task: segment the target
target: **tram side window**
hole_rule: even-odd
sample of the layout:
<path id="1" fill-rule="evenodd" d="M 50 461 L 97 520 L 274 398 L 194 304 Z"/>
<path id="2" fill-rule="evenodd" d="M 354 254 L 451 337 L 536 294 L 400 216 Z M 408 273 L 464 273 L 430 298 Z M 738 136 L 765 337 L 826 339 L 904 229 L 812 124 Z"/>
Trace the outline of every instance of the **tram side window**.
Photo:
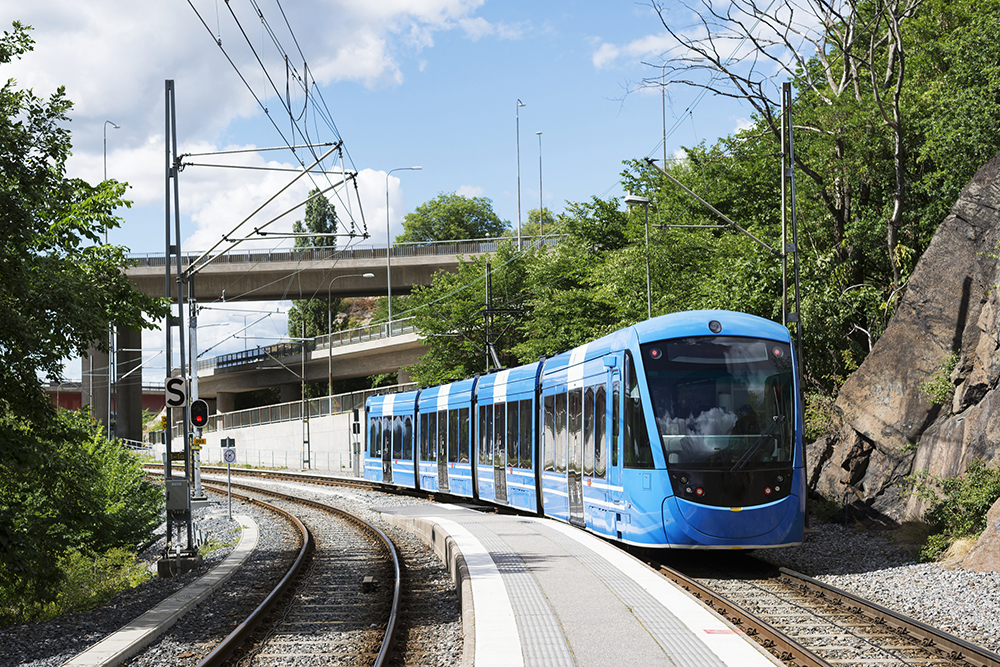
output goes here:
<path id="1" fill-rule="evenodd" d="M 595 395 L 595 425 L 594 429 L 595 437 L 595 465 L 594 476 L 600 478 L 604 478 L 606 473 L 606 450 L 607 392 L 604 384 L 597 387 Z"/>
<path id="2" fill-rule="evenodd" d="M 403 418 L 402 435 L 402 458 L 408 460 L 412 460 L 413 456 L 413 421 L 411 416 L 408 415 Z"/>
<path id="3" fill-rule="evenodd" d="M 459 441 L 458 445 L 459 457 L 459 462 L 464 463 L 469 463 L 470 427 L 470 408 L 461 408 L 459 411 Z"/>
<path id="4" fill-rule="evenodd" d="M 519 459 L 521 468 L 529 469 L 532 468 L 532 451 L 531 447 L 532 439 L 532 401 L 530 399 L 520 401 L 520 450 Z"/>
<path id="5" fill-rule="evenodd" d="M 393 419 L 393 431 L 392 435 L 393 449 L 393 458 L 398 459 L 402 458 L 403 444 L 403 429 L 402 418 L 396 415 Z"/>
<path id="6" fill-rule="evenodd" d="M 449 434 L 448 461 L 453 462 L 457 462 L 459 457 L 459 428 L 458 409 L 449 410 Z"/>
<path id="7" fill-rule="evenodd" d="M 625 455 L 624 466 L 631 468 L 653 468 L 652 452 L 647 432 L 638 384 L 635 375 L 635 370 L 631 363 L 631 358 L 626 356 L 626 371 L 628 375 L 628 389 L 625 399 L 625 438 L 624 447 Z"/>
<path id="8" fill-rule="evenodd" d="M 589 476 L 593 476 L 594 472 L 595 448 L 594 430 L 595 422 L 595 402 L 594 387 L 590 386 L 585 388 L 584 393 L 583 415 L 584 429 L 584 475 Z"/>
<path id="9" fill-rule="evenodd" d="M 426 456 L 425 460 L 432 462 L 437 460 L 436 452 L 437 448 L 438 421 L 436 412 L 428 413 L 427 446 Z"/>
<path id="10" fill-rule="evenodd" d="M 490 464 L 492 460 L 492 433 L 493 405 L 480 406 L 480 441 L 479 464 L 484 466 Z"/>
<path id="11" fill-rule="evenodd" d="M 369 443 L 369 457 L 376 458 L 380 457 L 380 426 L 381 422 L 379 418 L 372 418 L 370 422 Z"/>
<path id="12" fill-rule="evenodd" d="M 583 443 L 582 424 L 582 388 L 569 391 L 568 396 L 568 467 L 571 472 L 580 473 L 582 465 L 582 447 Z"/>
<path id="13" fill-rule="evenodd" d="M 560 393 L 555 395 L 555 472 L 566 472 L 567 450 L 567 393 Z"/>
<path id="14" fill-rule="evenodd" d="M 549 395 L 544 397 L 543 408 L 543 450 L 544 470 L 549 471 L 554 471 L 555 447 L 554 427 L 555 419 L 554 395 Z"/>
<path id="15" fill-rule="evenodd" d="M 419 428 L 419 456 L 420 460 L 427 460 L 428 426 L 428 415 L 424 413 L 420 415 Z"/>
<path id="16" fill-rule="evenodd" d="M 493 405 L 494 415 L 494 426 L 493 431 L 494 445 L 493 456 L 491 460 L 494 467 L 500 467 L 504 466 L 506 461 L 505 456 L 504 440 L 505 424 L 505 403 L 497 403 Z"/>
<path id="17" fill-rule="evenodd" d="M 519 467 L 519 463 L 518 459 L 519 453 L 519 402 L 515 401 L 511 401 L 507 406 L 507 422 L 506 426 L 507 438 L 507 460 L 506 465 L 510 467 Z"/>

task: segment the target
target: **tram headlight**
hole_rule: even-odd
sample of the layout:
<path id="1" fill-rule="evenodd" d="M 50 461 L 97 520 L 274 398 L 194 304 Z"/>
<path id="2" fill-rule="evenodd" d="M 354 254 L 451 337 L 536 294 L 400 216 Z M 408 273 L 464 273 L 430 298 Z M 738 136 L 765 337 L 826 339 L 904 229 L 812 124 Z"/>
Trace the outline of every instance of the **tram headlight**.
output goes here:
<path id="1" fill-rule="evenodd" d="M 722 325 L 719 321 L 715 320 L 711 320 L 708 325 L 711 332 L 715 334 L 719 334 L 722 330 Z"/>

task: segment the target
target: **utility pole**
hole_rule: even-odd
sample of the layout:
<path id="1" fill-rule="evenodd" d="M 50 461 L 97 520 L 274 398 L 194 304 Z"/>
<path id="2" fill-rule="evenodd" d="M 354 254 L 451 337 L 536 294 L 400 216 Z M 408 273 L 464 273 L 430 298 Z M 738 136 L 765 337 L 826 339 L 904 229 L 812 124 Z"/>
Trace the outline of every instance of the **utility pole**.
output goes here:
<path id="1" fill-rule="evenodd" d="M 167 315 L 166 328 L 166 349 L 167 383 L 171 380 L 173 363 L 172 352 L 173 327 L 178 327 L 181 383 L 185 392 L 184 404 L 181 408 L 185 471 L 183 483 L 173 484 L 171 434 L 174 409 L 167 407 L 166 454 L 164 464 L 164 475 L 166 484 L 167 530 L 167 547 L 158 565 L 160 576 L 171 576 L 193 569 L 201 560 L 194 546 L 190 506 L 190 466 L 189 404 L 186 394 L 185 351 L 183 331 L 183 311 L 184 287 L 181 248 L 178 181 L 181 160 L 177 151 L 175 91 L 173 79 L 165 81 L 165 296 L 170 301 L 171 291 L 170 256 L 176 257 L 176 317 L 172 312 Z M 184 550 L 177 544 L 172 559 L 170 551 L 173 544 L 173 528 L 175 522 L 186 523 L 187 546 Z M 173 216 L 175 243 L 171 243 L 171 220 Z"/>

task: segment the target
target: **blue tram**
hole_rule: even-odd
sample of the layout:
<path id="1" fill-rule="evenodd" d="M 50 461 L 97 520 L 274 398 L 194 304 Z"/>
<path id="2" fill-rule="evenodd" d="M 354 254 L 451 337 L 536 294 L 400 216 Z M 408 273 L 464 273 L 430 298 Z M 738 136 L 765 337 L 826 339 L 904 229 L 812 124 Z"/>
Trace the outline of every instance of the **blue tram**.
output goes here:
<path id="1" fill-rule="evenodd" d="M 794 545 L 802 541 L 805 512 L 803 429 L 797 366 L 787 328 L 751 315 L 725 311 L 690 311 L 661 316 L 618 331 L 567 352 L 523 366 L 436 387 L 372 397 L 366 404 L 367 438 L 364 478 L 477 499 L 530 511 L 573 524 L 605 537 L 638 546 L 678 548 L 745 549 Z"/>

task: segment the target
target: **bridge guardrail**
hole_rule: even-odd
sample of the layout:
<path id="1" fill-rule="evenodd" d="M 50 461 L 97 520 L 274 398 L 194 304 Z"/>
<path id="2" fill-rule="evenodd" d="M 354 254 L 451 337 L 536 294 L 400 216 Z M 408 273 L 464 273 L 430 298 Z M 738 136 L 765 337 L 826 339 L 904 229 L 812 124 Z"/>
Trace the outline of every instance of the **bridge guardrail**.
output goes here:
<path id="1" fill-rule="evenodd" d="M 320 247 L 263 251 L 229 252 L 205 258 L 212 263 L 225 263 L 223 264 L 319 261 L 324 260 L 377 259 L 386 257 L 386 247 L 369 246 L 340 249 L 333 247 Z M 445 255 L 464 255 L 496 252 L 503 241 L 517 241 L 509 237 L 393 244 L 390 255 L 394 258 Z M 165 262 L 165 255 L 157 253 L 130 253 L 128 257 L 136 266 L 163 267 Z M 561 236 L 522 237 L 521 244 L 525 248 L 537 245 L 551 245 L 558 242 Z M 186 266 L 202 255 L 198 251 L 181 255 L 182 266 Z"/>
<path id="2" fill-rule="evenodd" d="M 226 368 L 256 363 L 270 358 L 293 357 L 301 355 L 303 344 L 309 352 L 388 338 L 390 334 L 388 323 L 378 323 L 331 333 L 306 341 L 281 343 L 217 356 L 209 359 L 199 361 L 197 365 L 198 370 L 214 368 Z M 415 318 L 410 317 L 392 322 L 390 335 L 397 336 L 416 331 Z"/>

